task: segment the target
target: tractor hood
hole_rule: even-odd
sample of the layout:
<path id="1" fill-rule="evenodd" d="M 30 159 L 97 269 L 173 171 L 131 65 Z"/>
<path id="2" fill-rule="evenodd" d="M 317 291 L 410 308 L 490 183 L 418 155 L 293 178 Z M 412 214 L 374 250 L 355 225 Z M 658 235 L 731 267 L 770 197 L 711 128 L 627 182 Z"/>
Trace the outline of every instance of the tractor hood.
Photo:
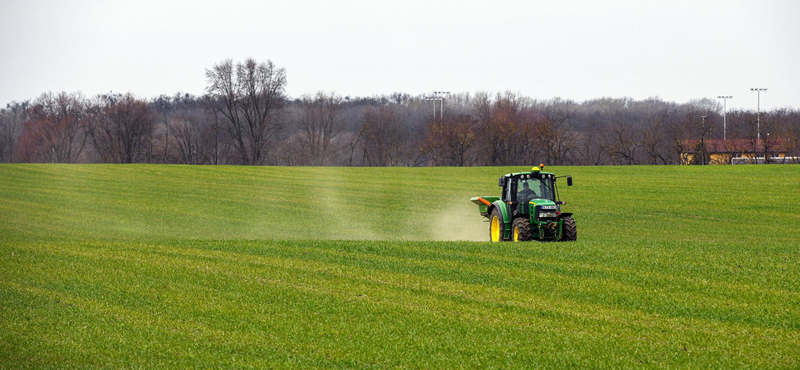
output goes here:
<path id="1" fill-rule="evenodd" d="M 532 215 L 536 211 L 536 207 L 541 207 L 542 210 L 551 210 L 554 212 L 558 211 L 559 209 L 558 205 L 553 201 L 549 199 L 532 199 L 529 203 L 529 211 Z"/>
<path id="2" fill-rule="evenodd" d="M 529 201 L 532 206 L 555 206 L 556 204 L 555 202 L 549 199 L 533 199 Z"/>

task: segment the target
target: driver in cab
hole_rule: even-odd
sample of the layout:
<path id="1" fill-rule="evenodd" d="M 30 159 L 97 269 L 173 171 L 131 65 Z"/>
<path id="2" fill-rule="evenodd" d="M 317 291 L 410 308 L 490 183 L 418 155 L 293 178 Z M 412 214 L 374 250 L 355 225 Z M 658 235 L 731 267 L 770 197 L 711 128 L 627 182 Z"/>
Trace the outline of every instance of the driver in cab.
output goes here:
<path id="1" fill-rule="evenodd" d="M 528 181 L 522 180 L 522 190 L 519 191 L 518 196 L 518 201 L 522 204 L 526 203 L 532 199 L 540 198 L 539 196 L 534 190 L 530 188 Z"/>

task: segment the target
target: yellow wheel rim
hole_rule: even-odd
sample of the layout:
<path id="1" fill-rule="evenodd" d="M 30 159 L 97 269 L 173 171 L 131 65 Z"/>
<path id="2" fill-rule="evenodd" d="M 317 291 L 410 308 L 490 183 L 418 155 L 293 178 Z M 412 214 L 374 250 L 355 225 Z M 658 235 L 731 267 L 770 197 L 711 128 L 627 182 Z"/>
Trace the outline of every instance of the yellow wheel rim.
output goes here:
<path id="1" fill-rule="evenodd" d="M 518 242 L 519 240 L 519 228 L 515 226 L 513 236 L 513 240 L 514 242 Z"/>
<path id="2" fill-rule="evenodd" d="M 500 239 L 500 228 L 499 221 L 498 217 L 492 217 L 490 229 L 490 233 L 491 241 L 494 242 L 498 242 Z"/>

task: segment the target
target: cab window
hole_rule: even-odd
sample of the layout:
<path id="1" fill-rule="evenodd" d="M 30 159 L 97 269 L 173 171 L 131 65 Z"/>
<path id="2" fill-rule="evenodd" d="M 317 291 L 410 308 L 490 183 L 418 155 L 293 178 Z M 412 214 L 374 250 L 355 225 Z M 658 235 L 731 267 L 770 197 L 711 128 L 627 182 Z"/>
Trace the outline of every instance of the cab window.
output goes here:
<path id="1" fill-rule="evenodd" d="M 541 180 L 533 178 L 529 179 L 521 179 L 517 179 L 517 199 L 521 204 L 529 202 L 531 199 L 535 199 L 542 198 L 542 191 Z"/>

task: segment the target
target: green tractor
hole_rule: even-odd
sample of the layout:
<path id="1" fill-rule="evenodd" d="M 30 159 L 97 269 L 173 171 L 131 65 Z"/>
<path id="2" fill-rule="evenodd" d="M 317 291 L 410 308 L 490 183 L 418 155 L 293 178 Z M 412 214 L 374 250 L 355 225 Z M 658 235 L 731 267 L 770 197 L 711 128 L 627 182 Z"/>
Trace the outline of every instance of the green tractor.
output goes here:
<path id="1" fill-rule="evenodd" d="M 511 173 L 500 177 L 498 185 L 503 188 L 501 196 L 484 196 L 471 198 L 472 202 L 478 205 L 481 215 L 489 219 L 490 240 L 494 242 L 505 241 L 527 241 L 531 240 L 548 241 L 577 241 L 577 227 L 571 213 L 561 213 L 561 205 L 567 203 L 560 201 L 556 182 L 558 178 L 566 177 L 568 187 L 572 185 L 572 176 L 566 176 L 556 177 L 553 173 L 541 171 L 545 166 L 541 165 L 528 172 Z"/>

